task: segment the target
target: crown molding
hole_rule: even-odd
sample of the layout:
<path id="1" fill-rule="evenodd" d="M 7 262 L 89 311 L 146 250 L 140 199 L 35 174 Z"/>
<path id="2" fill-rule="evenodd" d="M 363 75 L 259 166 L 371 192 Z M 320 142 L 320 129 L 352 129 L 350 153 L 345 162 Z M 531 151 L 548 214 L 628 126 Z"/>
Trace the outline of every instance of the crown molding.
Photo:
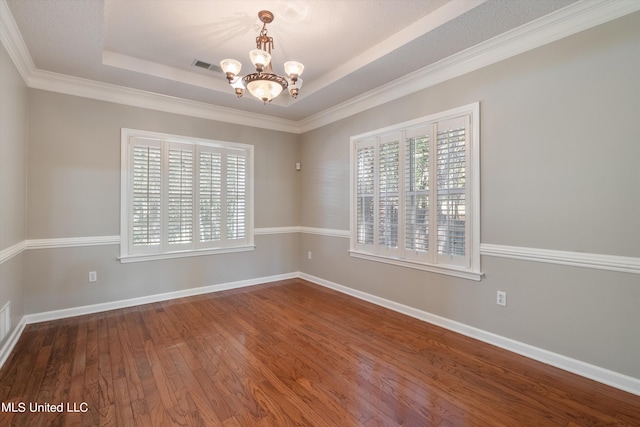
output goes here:
<path id="1" fill-rule="evenodd" d="M 213 120 L 236 124 L 292 133 L 298 133 L 299 127 L 295 121 L 222 107 L 209 104 L 111 84 L 41 70 L 37 70 L 28 77 L 27 85 L 31 88 L 44 90 L 131 106 Z"/>
<path id="2" fill-rule="evenodd" d="M 5 0 L 0 0 L 0 38 L 28 87 L 143 108 L 242 125 L 299 134 L 312 130 L 443 82 L 490 65 L 579 32 L 640 10 L 640 1 L 604 0 L 581 0 L 557 11 L 405 76 L 359 96 L 301 120 L 297 121 L 242 111 L 150 92 L 40 70 L 36 68 Z"/>
<path id="3" fill-rule="evenodd" d="M 7 0 L 0 0 L 0 39 L 22 78 L 27 83 L 30 75 L 37 70 L 24 41 L 6 1 Z"/>
<path id="4" fill-rule="evenodd" d="M 582 0 L 564 8 L 488 40 L 444 59 L 321 112 L 299 121 L 300 131 L 303 133 L 337 121 L 465 74 L 488 66 L 517 55 L 640 10 L 640 1 L 590 0 Z"/>

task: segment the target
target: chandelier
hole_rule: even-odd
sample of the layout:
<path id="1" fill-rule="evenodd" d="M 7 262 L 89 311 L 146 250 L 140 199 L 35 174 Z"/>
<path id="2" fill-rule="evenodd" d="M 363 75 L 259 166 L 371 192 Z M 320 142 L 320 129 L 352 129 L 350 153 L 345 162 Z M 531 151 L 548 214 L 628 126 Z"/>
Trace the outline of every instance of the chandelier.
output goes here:
<path id="1" fill-rule="evenodd" d="M 289 61 L 284 63 L 285 74 L 289 77 L 284 77 L 274 73 L 271 61 L 271 51 L 274 47 L 273 38 L 268 36 L 266 25 L 274 20 L 273 12 L 262 10 L 257 14 L 263 26 L 259 34 L 256 38 L 256 49 L 249 51 L 249 57 L 257 72 L 242 76 L 238 75 L 242 66 L 239 61 L 232 59 L 222 59 L 220 65 L 229 83 L 239 98 L 243 96 L 245 88 L 255 97 L 261 100 L 266 104 L 279 95 L 284 90 L 288 88 L 291 96 L 296 99 L 303 82 L 299 77 L 304 68 L 303 64 L 295 61 Z"/>

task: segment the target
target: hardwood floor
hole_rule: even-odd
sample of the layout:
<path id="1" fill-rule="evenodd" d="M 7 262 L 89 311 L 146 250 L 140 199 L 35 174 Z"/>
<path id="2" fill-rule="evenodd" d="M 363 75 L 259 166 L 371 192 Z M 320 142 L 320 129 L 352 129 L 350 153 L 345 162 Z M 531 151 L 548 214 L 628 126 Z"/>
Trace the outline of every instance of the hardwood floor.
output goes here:
<path id="1" fill-rule="evenodd" d="M 640 398 L 342 294 L 297 279 L 27 326 L 0 374 L 0 425 L 62 425 L 221 426 L 225 427 L 266 426 L 549 426 L 640 425 Z M 63 412 L 53 412 L 29 406 L 36 404 L 62 405 Z"/>

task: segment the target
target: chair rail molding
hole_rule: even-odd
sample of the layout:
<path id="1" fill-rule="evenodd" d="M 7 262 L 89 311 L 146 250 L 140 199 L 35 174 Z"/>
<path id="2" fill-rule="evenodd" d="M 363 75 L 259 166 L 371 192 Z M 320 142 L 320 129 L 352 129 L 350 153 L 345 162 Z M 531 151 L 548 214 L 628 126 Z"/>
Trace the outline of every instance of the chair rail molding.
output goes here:
<path id="1" fill-rule="evenodd" d="M 482 256 L 489 256 L 521 260 L 547 263 L 612 271 L 636 274 L 640 274 L 640 258 L 589 253 L 522 247 L 492 244 L 483 243 L 480 247 L 480 252 Z"/>

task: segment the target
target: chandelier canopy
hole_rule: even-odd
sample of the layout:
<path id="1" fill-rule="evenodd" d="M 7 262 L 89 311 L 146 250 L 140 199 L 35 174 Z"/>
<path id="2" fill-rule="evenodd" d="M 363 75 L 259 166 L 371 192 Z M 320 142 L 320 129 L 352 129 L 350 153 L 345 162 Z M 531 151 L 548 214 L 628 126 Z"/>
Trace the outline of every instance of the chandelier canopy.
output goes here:
<path id="1" fill-rule="evenodd" d="M 221 68 L 226 74 L 226 78 L 238 97 L 242 97 L 246 88 L 255 97 L 261 100 L 266 104 L 270 102 L 288 88 L 291 96 L 296 99 L 303 82 L 299 77 L 304 69 L 303 64 L 295 61 L 288 61 L 284 63 L 284 69 L 287 77 L 281 76 L 274 73 L 271 61 L 271 51 L 274 47 L 273 38 L 268 36 L 266 25 L 274 20 L 273 12 L 262 10 L 257 14 L 263 26 L 259 34 L 256 38 L 256 49 L 249 51 L 249 57 L 257 72 L 242 76 L 238 75 L 242 66 L 240 62 L 234 59 L 223 59 L 220 63 Z"/>

